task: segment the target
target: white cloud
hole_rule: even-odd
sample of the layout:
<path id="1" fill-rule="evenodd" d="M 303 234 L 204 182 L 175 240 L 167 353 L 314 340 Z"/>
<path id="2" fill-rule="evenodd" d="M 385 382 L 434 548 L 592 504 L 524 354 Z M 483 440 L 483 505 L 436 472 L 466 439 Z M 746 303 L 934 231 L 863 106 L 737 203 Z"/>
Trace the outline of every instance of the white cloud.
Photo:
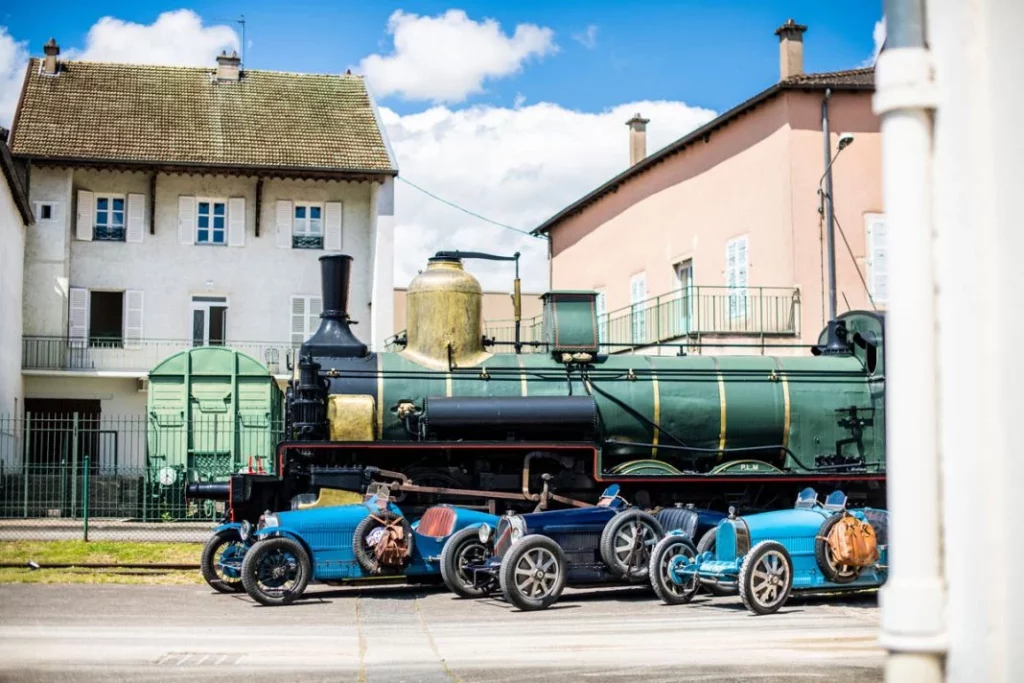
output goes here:
<path id="1" fill-rule="evenodd" d="M 240 42 L 233 28 L 225 25 L 203 26 L 201 17 L 191 10 L 181 9 L 160 14 L 153 24 L 146 25 L 128 22 L 112 17 L 103 17 L 90 28 L 86 38 L 86 45 L 83 50 L 71 49 L 63 55 L 70 59 L 124 63 L 187 66 L 215 66 L 215 57 L 223 50 L 238 50 Z"/>
<path id="2" fill-rule="evenodd" d="M 26 42 L 15 41 L 4 26 L 0 26 L 0 126 L 10 128 L 20 94 L 29 55 Z"/>
<path id="3" fill-rule="evenodd" d="M 545 102 L 515 109 L 480 106 L 453 111 L 441 105 L 403 117 L 384 107 L 381 113 L 400 166 L 400 176 L 445 199 L 488 218 L 527 231 L 628 167 L 628 130 L 624 123 L 638 110 L 651 120 L 648 130 L 648 150 L 655 151 L 715 116 L 713 111 L 688 106 L 680 102 L 629 102 L 600 113 L 578 112 Z M 396 286 L 405 286 L 435 251 L 456 249 L 511 253 L 521 250 L 524 290 L 543 291 L 547 286 L 546 242 L 483 222 L 429 197 L 399 180 L 396 184 Z M 511 286 L 512 268 L 485 262 L 467 262 L 467 266 L 487 288 L 503 291 Z"/>
<path id="4" fill-rule="evenodd" d="M 861 64 L 862 67 L 874 66 L 886 39 L 886 19 L 884 17 L 876 22 L 873 29 L 873 40 L 874 44 L 873 55 Z"/>
<path id="5" fill-rule="evenodd" d="M 485 80 L 506 77 L 518 72 L 526 61 L 557 52 L 552 30 L 531 24 L 518 24 L 511 36 L 504 34 L 499 24 L 490 18 L 477 23 L 460 10 L 450 10 L 436 17 L 419 16 L 398 10 L 389 18 L 388 33 L 393 36 L 394 50 L 390 55 L 370 55 L 361 61 L 359 69 L 365 75 L 376 94 L 382 97 L 395 94 L 411 100 L 427 100 L 435 103 L 463 101 L 468 95 L 483 92 Z"/>
<path id="6" fill-rule="evenodd" d="M 588 49 L 594 49 L 597 44 L 597 36 L 599 28 L 598 26 L 591 24 L 582 32 L 576 33 L 572 35 L 572 39 Z"/>

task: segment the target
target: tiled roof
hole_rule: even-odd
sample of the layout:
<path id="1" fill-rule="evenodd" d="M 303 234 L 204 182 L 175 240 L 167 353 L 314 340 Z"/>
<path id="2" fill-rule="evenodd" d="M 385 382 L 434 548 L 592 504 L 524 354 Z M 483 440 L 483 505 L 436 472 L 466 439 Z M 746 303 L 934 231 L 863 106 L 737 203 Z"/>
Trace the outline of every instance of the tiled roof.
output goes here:
<path id="1" fill-rule="evenodd" d="M 555 214 L 531 232 L 536 235 L 550 231 L 568 217 L 582 210 L 608 193 L 616 191 L 620 186 L 669 157 L 685 149 L 697 141 L 705 138 L 709 134 L 782 92 L 797 90 L 823 90 L 827 89 L 870 92 L 874 90 L 874 67 L 860 69 L 804 74 L 780 81 L 665 147 L 653 153 Z"/>
<path id="2" fill-rule="evenodd" d="M 238 83 L 216 83 L 214 69 L 62 61 L 58 76 L 42 75 L 38 58 L 30 62 L 12 137 L 11 150 L 14 155 L 38 158 L 234 167 L 258 167 L 395 173 L 387 146 L 362 78 L 349 75 L 321 75 L 245 70 Z"/>

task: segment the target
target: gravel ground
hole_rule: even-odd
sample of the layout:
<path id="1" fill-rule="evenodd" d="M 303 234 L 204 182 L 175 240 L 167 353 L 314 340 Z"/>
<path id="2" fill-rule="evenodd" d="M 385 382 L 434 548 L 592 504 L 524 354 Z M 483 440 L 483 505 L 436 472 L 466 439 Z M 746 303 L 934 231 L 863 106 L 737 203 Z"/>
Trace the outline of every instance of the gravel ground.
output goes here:
<path id="1" fill-rule="evenodd" d="M 735 597 L 698 597 L 691 605 L 670 607 L 659 603 L 648 589 L 633 587 L 568 591 L 557 605 L 544 612 L 520 613 L 497 599 L 466 601 L 431 587 L 384 586 L 369 588 L 312 587 L 303 600 L 289 607 L 261 608 L 244 595 L 219 595 L 202 586 L 0 585 L 0 681 L 279 681 L 286 680 L 375 682 L 486 683 L 539 680 L 659 683 L 663 681 L 881 681 L 884 652 L 877 647 L 879 613 L 875 595 L 794 599 L 774 616 L 752 616 Z"/>

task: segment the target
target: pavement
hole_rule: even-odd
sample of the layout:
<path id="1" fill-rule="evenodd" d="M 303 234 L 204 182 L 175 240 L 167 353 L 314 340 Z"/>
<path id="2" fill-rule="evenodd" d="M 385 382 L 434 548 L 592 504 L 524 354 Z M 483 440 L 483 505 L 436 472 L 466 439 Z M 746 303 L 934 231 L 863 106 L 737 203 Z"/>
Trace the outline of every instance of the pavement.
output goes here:
<path id="1" fill-rule="evenodd" d="M 820 681 L 847 683 L 883 680 L 883 651 L 877 647 L 879 613 L 876 594 L 793 599 L 776 615 L 753 616 L 734 597 L 699 596 L 688 606 L 663 606 L 645 586 L 568 590 L 559 603 L 543 612 L 520 613 L 499 599 L 461 600 L 435 587 L 381 586 L 366 588 L 312 586 L 303 600 L 286 607 L 261 607 L 243 595 L 220 595 L 203 586 L 80 585 L 0 585 L 0 681 L 15 683 L 42 681 L 188 681 L 320 681 L 450 683 L 505 683 L 540 680 L 648 683 L 703 681 Z"/>

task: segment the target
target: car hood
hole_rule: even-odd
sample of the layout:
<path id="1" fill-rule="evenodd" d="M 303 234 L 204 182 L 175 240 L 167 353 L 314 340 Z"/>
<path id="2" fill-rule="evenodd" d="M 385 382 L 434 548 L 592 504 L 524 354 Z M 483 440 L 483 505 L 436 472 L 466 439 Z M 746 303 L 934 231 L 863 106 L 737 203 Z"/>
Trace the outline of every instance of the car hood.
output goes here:
<path id="1" fill-rule="evenodd" d="M 832 512 L 821 508 L 810 509 L 789 509 L 753 514 L 742 518 L 746 524 L 750 534 L 751 545 L 765 539 L 813 536 L 818 532 L 824 520 L 831 516 Z"/>

